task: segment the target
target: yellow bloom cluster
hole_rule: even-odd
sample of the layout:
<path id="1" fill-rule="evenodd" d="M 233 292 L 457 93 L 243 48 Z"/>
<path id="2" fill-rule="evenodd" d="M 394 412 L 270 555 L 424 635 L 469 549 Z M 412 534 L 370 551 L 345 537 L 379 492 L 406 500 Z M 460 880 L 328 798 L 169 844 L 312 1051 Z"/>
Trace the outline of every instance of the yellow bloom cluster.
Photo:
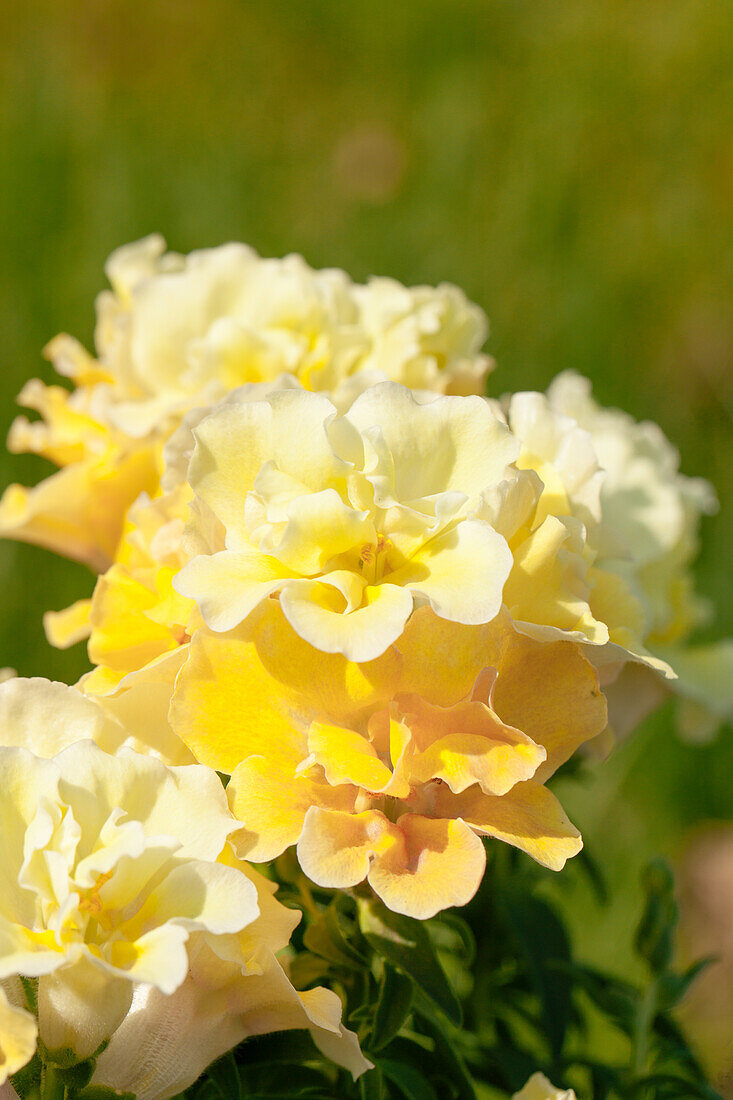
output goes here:
<path id="1" fill-rule="evenodd" d="M 102 749 L 120 737 L 118 720 L 73 688 L 43 680 L 14 679 L 0 686 L 0 767 L 3 900 L 0 933 L 0 1084 L 31 1059 L 39 1037 L 46 1051 L 83 1060 L 106 1046 L 96 1065 L 94 1082 L 131 1090 L 142 1100 L 173 1096 L 194 1081 L 210 1062 L 248 1035 L 288 1028 L 307 1028 L 330 1055 L 357 1074 L 367 1068 L 353 1034 L 342 1029 L 338 997 L 323 988 L 297 994 L 275 956 L 288 942 L 300 915 L 275 901 L 273 884 L 235 857 L 228 842 L 239 827 L 229 810 L 219 777 L 201 765 L 170 768 L 154 758 L 124 748 L 114 754 Z"/>
<path id="2" fill-rule="evenodd" d="M 666 687 L 683 698 L 677 715 L 681 733 L 692 740 L 703 740 L 715 733 L 720 723 L 733 720 L 733 640 L 702 645 L 689 642 L 694 630 L 711 619 L 712 608 L 696 591 L 691 565 L 698 551 L 700 519 L 717 511 L 717 500 L 712 485 L 703 479 L 686 477 L 679 472 L 679 454 L 654 422 L 637 422 L 620 410 L 603 408 L 594 401 L 588 381 L 568 371 L 555 379 L 548 392 L 548 402 L 555 414 L 570 420 L 587 434 L 604 473 L 599 495 L 604 524 L 593 536 L 602 572 L 612 580 L 609 595 L 620 581 L 636 603 L 637 634 L 648 653 L 672 667 L 678 678 L 665 684 L 638 665 L 625 667 L 608 692 L 611 724 L 620 735 L 628 733 L 658 703 Z"/>
<path id="3" fill-rule="evenodd" d="M 72 382 L 73 391 L 31 380 L 20 395 L 19 403 L 41 414 L 42 420 L 31 423 L 22 416 L 11 426 L 10 450 L 39 453 L 62 468 L 33 489 L 11 485 L 0 503 L 0 534 L 47 546 L 100 572 L 113 561 L 127 508 L 142 491 L 154 492 L 160 478 L 162 446 L 187 410 L 217 399 L 239 386 L 292 373 L 307 389 L 351 393 L 367 383 L 389 378 L 417 388 L 461 393 L 479 391 L 492 361 L 480 352 L 488 328 L 484 314 L 454 286 L 407 288 L 385 277 L 357 286 L 340 270 L 313 271 L 299 256 L 263 260 L 249 246 L 231 244 L 182 256 L 166 252 L 164 239 L 157 234 L 115 251 L 105 267 L 112 287 L 97 297 L 96 359 L 69 335 L 58 336 L 46 350 L 58 374 Z"/>
<path id="4" fill-rule="evenodd" d="M 91 599 L 47 618 L 48 636 L 61 646 L 87 636 L 93 669 L 75 687 L 12 679 L 0 686 L 0 825 L 7 899 L 0 918 L 0 1073 L 12 1074 L 33 1055 L 38 1034 L 45 1050 L 71 1048 L 80 1059 L 100 1051 L 93 1081 L 152 1099 L 174 1095 L 241 1037 L 267 1030 L 308 1027 L 323 1051 L 357 1075 L 369 1065 L 340 1021 L 339 999 L 323 988 L 297 994 L 277 958 L 297 923 L 247 861 L 267 863 L 294 846 L 302 872 L 321 888 L 371 890 L 392 910 L 421 920 L 473 898 L 485 869 L 484 837 L 509 843 L 557 871 L 583 844 L 546 782 L 583 744 L 610 730 L 621 732 L 647 704 L 676 683 L 674 667 L 681 662 L 690 699 L 724 716 L 733 706 L 709 689 L 730 661 L 730 649 L 693 655 L 681 648 L 701 612 L 688 575 L 699 519 L 715 499 L 706 483 L 681 477 L 674 453 L 658 429 L 596 406 L 583 379 L 561 375 L 547 395 L 521 392 L 499 402 L 483 397 L 485 318 L 453 286 L 408 288 L 382 278 L 357 286 L 341 271 L 313 271 L 297 256 L 265 261 L 242 244 L 176 257 L 154 236 L 113 254 L 107 269 L 113 289 L 98 298 L 97 360 L 64 336 L 49 349 L 58 370 L 76 384 L 73 391 L 31 383 L 22 396 L 44 419 L 15 422 L 10 446 L 46 454 L 62 468 L 32 491 L 11 486 L 0 503 L 0 531 L 84 560 L 100 573 Z M 563 1096 L 537 1074 L 520 1096 Z"/>

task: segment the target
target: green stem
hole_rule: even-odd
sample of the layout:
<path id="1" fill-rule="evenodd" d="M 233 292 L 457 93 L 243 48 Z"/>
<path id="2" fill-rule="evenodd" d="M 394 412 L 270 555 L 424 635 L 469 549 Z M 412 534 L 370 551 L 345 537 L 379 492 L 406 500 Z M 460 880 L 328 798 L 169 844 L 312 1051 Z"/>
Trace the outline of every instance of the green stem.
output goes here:
<path id="1" fill-rule="evenodd" d="M 42 1100 L 66 1100 L 67 1096 L 67 1090 L 62 1078 L 58 1074 L 55 1067 L 45 1062 L 42 1069 L 40 1096 Z"/>
<path id="2" fill-rule="evenodd" d="M 19 979 L 23 988 L 28 1008 L 32 1014 L 37 1016 L 38 1008 L 38 978 L 30 978 L 20 975 Z"/>
<path id="3" fill-rule="evenodd" d="M 632 1047 L 631 1069 L 634 1077 L 640 1077 L 645 1070 L 648 1056 L 649 1044 L 649 1035 L 653 1021 L 657 1011 L 658 1001 L 658 990 L 656 981 L 652 981 L 646 990 L 638 1012 Z"/>

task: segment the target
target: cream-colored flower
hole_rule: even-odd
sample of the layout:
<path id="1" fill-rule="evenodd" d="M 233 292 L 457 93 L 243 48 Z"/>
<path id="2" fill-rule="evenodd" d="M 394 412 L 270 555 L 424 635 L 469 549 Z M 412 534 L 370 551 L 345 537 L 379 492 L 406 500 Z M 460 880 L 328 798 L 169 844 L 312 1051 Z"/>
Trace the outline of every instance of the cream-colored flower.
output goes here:
<path id="1" fill-rule="evenodd" d="M 115 251 L 105 267 L 112 288 L 97 296 L 96 359 L 69 336 L 58 336 L 46 350 L 58 373 L 72 381 L 73 391 L 32 380 L 21 392 L 20 403 L 40 413 L 41 421 L 15 420 L 9 439 L 10 450 L 40 453 L 62 468 L 33 489 L 10 485 L 0 503 L 0 535 L 40 544 L 103 571 L 113 561 L 126 510 L 142 490 L 154 495 L 159 484 L 161 447 L 189 409 L 217 400 L 244 383 L 270 381 L 289 371 L 309 390 L 343 391 L 346 399 L 377 379 L 391 379 L 439 392 L 479 392 L 491 361 L 479 351 L 488 331 L 483 312 L 453 286 L 407 288 L 392 280 L 378 279 L 357 287 L 342 270 L 312 270 L 300 256 L 263 260 L 248 246 L 235 243 L 182 256 L 165 252 L 164 240 L 156 234 Z M 55 636 L 69 643 L 75 632 L 62 623 Z"/>
<path id="2" fill-rule="evenodd" d="M 558 413 L 572 418 L 589 434 L 604 473 L 600 499 L 604 523 L 591 536 L 598 556 L 598 602 L 608 609 L 623 591 L 637 602 L 638 634 L 647 652 L 673 668 L 679 677 L 667 687 L 684 699 L 678 713 L 682 730 L 692 738 L 705 739 L 721 721 L 733 720 L 733 651 L 729 640 L 703 646 L 690 645 L 692 631 L 710 618 L 710 606 L 696 593 L 691 566 L 698 549 L 698 534 L 701 517 L 715 512 L 717 503 L 712 485 L 700 478 L 688 478 L 679 472 L 679 454 L 655 423 L 637 422 L 623 411 L 600 407 L 593 398 L 589 381 L 568 371 L 555 379 L 548 392 L 549 402 Z M 624 682 L 637 678 L 629 671 L 620 675 L 612 716 L 619 733 L 627 732 L 631 712 Z M 651 688 L 645 694 L 652 700 Z"/>
<path id="3" fill-rule="evenodd" d="M 22 1068 L 33 1057 L 36 1047 L 38 1030 L 36 1021 L 32 1014 L 11 1002 L 0 982 L 0 1087 L 7 1082 L 8 1078 Z"/>
<path id="4" fill-rule="evenodd" d="M 104 1073 L 140 1073 L 140 1096 L 172 1096 L 191 1083 L 210 1062 L 246 1035 L 294 1027 L 308 1027 L 330 1056 L 357 1074 L 367 1067 L 353 1035 L 341 1026 L 339 998 L 321 988 L 300 996 L 291 985 L 275 956 L 288 942 L 300 915 L 274 900 L 275 886 L 233 855 L 227 841 L 242 825 L 232 817 L 218 775 L 199 765 L 172 768 L 125 748 L 111 754 L 117 736 L 98 703 L 66 685 L 17 678 L 0 687 L 0 788 L 0 847 L 5 887 L 0 926 L 0 979 L 6 988 L 20 976 L 36 982 L 40 1036 L 47 1050 L 69 1049 L 82 1060 L 113 1036 Z M 167 1032 L 185 1004 L 202 1012 L 189 1026 L 211 1026 L 206 1043 L 192 1042 L 190 1032 L 173 1037 Z M 135 1057 L 128 1038 L 140 1024 L 143 1005 L 146 1042 L 151 1050 L 171 1049 L 171 1058 L 152 1065 Z M 0 1011 L 0 1050 L 6 1020 Z M 126 1065 L 118 1060 L 120 1048 L 126 1050 Z M 108 751 L 83 738 L 95 737 Z"/>
<path id="5" fill-rule="evenodd" d="M 512 1100 L 576 1100 L 576 1093 L 572 1090 L 557 1089 L 544 1074 L 538 1072 L 532 1075 L 522 1090 L 513 1095 Z"/>
<path id="6" fill-rule="evenodd" d="M 607 561 L 608 557 L 625 553 L 623 538 L 613 526 L 613 513 L 604 507 L 605 471 L 601 467 L 592 436 L 571 417 L 557 410 L 543 393 L 517 393 L 506 401 L 510 426 L 522 444 L 517 466 L 538 476 L 541 487 L 535 504 L 527 502 L 524 515 L 514 507 L 514 524 L 524 519 L 524 526 L 509 540 L 521 569 L 507 583 L 505 598 L 515 618 L 522 623 L 522 628 L 540 637 L 569 636 L 593 645 L 588 654 L 603 672 L 605 683 L 629 660 L 640 662 L 671 678 L 673 670 L 644 646 L 648 633 L 647 617 L 632 576 Z M 564 574 L 564 597 L 558 601 L 554 585 L 554 610 L 540 599 L 546 576 Z"/>
<path id="7" fill-rule="evenodd" d="M 190 971 L 186 981 L 168 998 L 153 986 L 138 986 L 133 995 L 132 1007 L 98 1061 L 92 1083 L 133 1092 L 138 1100 L 166 1100 L 184 1090 L 216 1059 L 247 1037 L 280 1030 L 307 1029 L 324 1054 L 350 1071 L 355 1078 L 373 1065 L 362 1056 L 355 1034 L 341 1024 L 341 1004 L 336 994 L 322 987 L 297 993 L 270 948 L 261 948 L 251 962 L 248 974 L 215 954 L 200 934 L 189 947 Z"/>
<path id="8" fill-rule="evenodd" d="M 262 600 L 277 592 L 283 612 L 297 633 L 319 649 L 365 662 L 376 658 L 400 635 L 416 601 L 430 604 L 440 617 L 463 623 L 489 622 L 498 612 L 512 559 L 504 537 L 477 514 L 484 494 L 517 473 L 507 467 L 517 455 L 518 445 L 484 399 L 476 397 L 438 397 L 423 403 L 402 386 L 384 382 L 365 391 L 342 417 L 324 396 L 294 390 L 274 392 L 263 401 L 220 406 L 193 431 L 197 441 L 187 477 L 194 492 L 193 517 L 185 544 L 192 558 L 173 581 L 176 590 L 197 603 L 204 621 L 214 630 L 226 631 L 245 619 Z"/>
<path id="9" fill-rule="evenodd" d="M 51 759 L 42 759 L 21 748 L 0 747 L 0 781 L 3 789 L 2 834 L 5 896 L 0 933 L 0 977 L 38 978 L 39 1031 L 47 1049 L 71 1048 L 81 1059 L 92 1054 L 120 1023 L 129 1009 L 133 982 L 147 982 L 169 995 L 184 981 L 189 966 L 186 945 L 189 934 L 200 929 L 216 935 L 233 934 L 245 928 L 258 914 L 256 891 L 244 873 L 216 862 L 234 826 L 215 773 L 193 765 L 173 772 L 155 760 L 122 749 L 114 758 L 89 742 L 78 742 Z"/>

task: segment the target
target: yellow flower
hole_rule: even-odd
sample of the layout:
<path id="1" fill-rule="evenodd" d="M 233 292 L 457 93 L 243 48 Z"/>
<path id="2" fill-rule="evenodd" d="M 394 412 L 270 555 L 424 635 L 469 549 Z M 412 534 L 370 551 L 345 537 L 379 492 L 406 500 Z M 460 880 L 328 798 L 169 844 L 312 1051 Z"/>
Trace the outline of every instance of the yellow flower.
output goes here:
<path id="1" fill-rule="evenodd" d="M 357 1077 L 372 1066 L 361 1053 L 356 1036 L 341 1024 L 341 1004 L 336 993 L 321 987 L 297 993 L 270 947 L 263 945 L 249 961 L 247 973 L 216 955 L 202 935 L 194 936 L 189 949 L 190 970 L 187 980 L 170 996 L 164 996 L 152 985 L 136 987 L 130 1011 L 99 1058 L 92 1083 L 135 1093 L 137 1100 L 163 1100 L 178 1095 L 221 1055 L 248 1037 L 279 1030 L 307 1029 L 322 1052 Z M 299 914 L 278 907 L 282 914 L 289 914 L 288 938 Z M 261 902 L 272 884 L 258 875 Z M 265 942 L 274 940 L 270 927 L 261 929 Z"/>
<path id="2" fill-rule="evenodd" d="M 538 1072 L 532 1075 L 522 1090 L 513 1095 L 512 1100 L 576 1100 L 576 1093 L 572 1090 L 557 1089 L 544 1074 Z"/>
<path id="3" fill-rule="evenodd" d="M 2 983 L 0 983 L 0 1086 L 4 1085 L 10 1077 L 30 1061 L 35 1052 L 38 1032 L 36 1021 L 32 1015 L 24 1009 L 14 1004 L 9 1000 Z"/>
<path id="4" fill-rule="evenodd" d="M 624 575 L 607 567 L 606 557 L 623 552 L 621 536 L 613 525 L 614 513 L 603 504 L 607 473 L 601 467 L 592 436 L 571 417 L 556 410 L 544 394 L 516 393 L 507 402 L 509 424 L 522 444 L 517 466 L 539 476 L 541 487 L 529 521 L 510 540 L 515 556 L 515 572 L 505 588 L 505 599 L 516 620 L 533 635 L 544 637 L 562 634 L 593 645 L 587 655 L 608 676 L 609 666 L 616 671 L 630 659 L 643 663 L 666 676 L 673 676 L 671 669 L 647 650 L 644 644 L 647 633 L 645 612 L 634 587 Z M 547 600 L 538 599 L 548 580 L 562 576 L 565 582 L 551 582 Z"/>
<path id="5" fill-rule="evenodd" d="M 711 618 L 709 606 L 695 591 L 691 564 L 697 552 L 700 518 L 716 511 L 715 491 L 707 481 L 680 474 L 678 453 L 654 422 L 637 422 L 623 411 L 600 407 L 592 397 L 590 382 L 568 371 L 555 379 L 548 392 L 549 403 L 558 415 L 573 419 L 591 440 L 604 474 L 600 497 L 604 524 L 590 535 L 597 554 L 593 605 L 610 619 L 614 609 L 622 611 L 618 628 L 621 645 L 648 654 L 646 663 L 657 668 L 672 667 L 678 676 L 665 687 L 684 699 L 678 715 L 682 732 L 694 739 L 705 739 L 724 721 L 733 719 L 733 648 L 729 639 L 703 646 L 690 645 L 689 638 L 694 629 Z M 645 687 L 632 669 L 624 669 L 613 686 L 612 724 L 620 735 L 628 731 L 645 712 L 638 704 L 640 689 L 651 707 L 661 698 L 647 673 Z M 635 619 L 631 642 L 627 627 Z"/>
<path id="6" fill-rule="evenodd" d="M 11 431 L 10 448 L 15 451 L 31 450 L 62 464 L 61 469 L 30 489 L 16 484 L 9 486 L 0 500 L 0 535 L 47 547 L 55 552 L 86 564 L 97 572 L 104 569 L 114 558 L 126 510 L 140 493 L 155 491 L 160 475 L 160 449 L 149 441 L 125 440 L 119 433 L 97 422 L 92 433 L 79 429 L 76 449 L 70 453 L 78 457 L 56 457 L 60 431 L 58 423 L 75 397 L 61 390 L 64 397 L 51 404 L 50 412 L 40 403 L 48 422 L 28 425 L 18 420 Z M 20 399 L 27 403 L 28 398 L 25 390 Z"/>
<path id="7" fill-rule="evenodd" d="M 172 586 L 173 579 L 186 559 L 181 548 L 181 536 L 188 511 L 188 492 L 185 485 L 175 491 L 151 500 L 143 496 L 130 508 L 116 561 L 97 581 L 88 613 L 90 659 L 98 668 L 93 678 L 95 683 L 106 690 L 129 673 L 176 656 L 180 647 L 187 643 L 198 619 L 193 602 L 179 595 Z"/>
<path id="8" fill-rule="evenodd" d="M 6 988 L 20 976 L 36 981 L 40 1038 L 48 1050 L 71 1049 L 80 1060 L 90 1056 L 112 1035 L 107 1060 L 97 1068 L 106 1081 L 122 1073 L 139 1073 L 140 1096 L 172 1096 L 192 1082 L 207 1064 L 246 1035 L 282 1028 L 309 1027 L 331 1056 L 357 1073 L 367 1067 L 353 1035 L 341 1027 L 339 998 L 321 988 L 301 996 L 292 987 L 275 956 L 288 942 L 299 915 L 274 900 L 275 887 L 232 854 L 227 842 L 240 825 L 231 814 L 217 774 L 199 765 L 172 768 L 123 747 L 114 755 L 85 738 L 93 736 L 109 750 L 115 735 L 100 705 L 65 685 L 15 679 L 0 686 L 0 782 L 3 792 L 0 833 L 5 889 L 0 929 L 0 979 Z M 170 1037 L 170 1013 L 177 1017 L 186 1006 L 197 1005 L 211 1030 L 205 1045 L 192 1042 L 191 1033 Z M 139 1060 L 129 1039 L 139 1033 L 143 1011 L 145 1039 L 152 1051 L 171 1050 L 171 1060 Z M 6 1014 L 0 1000 L 0 1045 L 17 1032 L 18 1043 L 29 1027 Z M 120 1067 L 119 1050 L 128 1052 Z"/>
<path id="9" fill-rule="evenodd" d="M 506 469 L 517 454 L 516 442 L 481 397 L 441 397 L 422 403 L 405 388 L 387 382 L 366 390 L 341 418 L 326 397 L 293 390 L 272 393 L 265 401 L 222 405 L 195 428 L 196 445 L 187 475 L 196 498 L 188 545 L 198 551 L 173 581 L 176 591 L 196 601 L 206 624 L 214 630 L 227 631 L 243 620 L 269 595 L 278 591 L 283 612 L 298 634 L 317 648 L 363 662 L 375 659 L 399 636 L 417 601 L 428 602 L 441 617 L 464 623 L 488 622 L 498 613 L 512 558 L 504 538 L 476 514 L 483 493 L 517 472 Z"/>
<path id="10" fill-rule="evenodd" d="M 340 270 L 313 271 L 299 256 L 263 260 L 246 245 L 230 244 L 184 256 L 165 253 L 165 241 L 157 234 L 115 251 L 105 268 L 112 288 L 97 296 L 96 360 L 69 336 L 58 336 L 46 350 L 58 373 L 72 382 L 73 391 L 31 380 L 19 400 L 40 414 L 41 421 L 15 420 L 9 439 L 10 450 L 38 452 L 62 468 L 34 488 L 10 485 L 0 503 L 0 534 L 45 546 L 102 572 L 113 561 L 127 508 L 143 490 L 154 495 L 159 484 L 161 447 L 188 409 L 217 400 L 243 383 L 267 381 L 291 371 L 307 389 L 340 389 L 353 394 L 370 381 L 388 378 L 436 391 L 479 392 L 491 361 L 479 352 L 487 331 L 485 316 L 458 289 L 451 286 L 406 288 L 391 280 L 376 280 L 358 287 Z M 55 637 L 66 643 L 78 635 L 61 627 Z"/>
<path id="11" fill-rule="evenodd" d="M 193 765 L 174 773 L 155 760 L 123 750 L 114 758 L 88 742 L 77 742 L 50 760 L 41 759 L 21 748 L 0 748 L 0 772 L 4 796 L 2 845 L 6 890 L 0 956 L 0 978 L 20 975 L 37 979 L 41 1038 L 50 1050 L 69 1046 L 83 1059 L 112 1033 L 129 1009 L 133 982 L 147 982 L 169 995 L 184 981 L 188 967 L 186 942 L 191 931 L 205 930 L 216 935 L 238 933 L 258 915 L 256 891 L 242 872 L 215 862 L 233 828 L 216 775 Z"/>
<path id="12" fill-rule="evenodd" d="M 379 659 L 358 666 L 338 654 L 320 654 L 293 632 L 277 602 L 269 600 L 236 629 L 224 635 L 200 628 L 178 677 L 170 714 L 171 724 L 196 758 L 233 775 L 228 788 L 232 809 L 245 826 L 235 840 L 239 855 L 267 861 L 295 843 L 302 868 L 317 884 L 337 888 L 353 886 L 365 878 L 390 908 L 423 919 L 450 905 L 465 904 L 475 892 L 485 867 L 481 835 L 493 836 L 519 847 L 555 870 L 581 848 L 580 836 L 542 782 L 584 741 L 598 734 L 605 726 L 605 704 L 592 668 L 572 642 L 542 643 L 515 632 L 505 615 L 486 626 L 462 626 L 442 620 L 426 607 L 415 613 L 401 637 Z"/>

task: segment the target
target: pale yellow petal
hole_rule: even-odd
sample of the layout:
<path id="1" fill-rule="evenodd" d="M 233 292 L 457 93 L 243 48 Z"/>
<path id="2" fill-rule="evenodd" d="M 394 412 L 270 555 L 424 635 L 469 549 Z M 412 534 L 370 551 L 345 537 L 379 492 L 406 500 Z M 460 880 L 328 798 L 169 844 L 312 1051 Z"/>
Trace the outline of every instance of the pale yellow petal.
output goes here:
<path id="1" fill-rule="evenodd" d="M 250 756 L 235 768 L 227 788 L 227 794 L 232 812 L 245 826 L 232 837 L 231 842 L 238 856 L 258 862 L 273 859 L 299 839 L 306 813 L 313 804 L 320 801 L 312 783 L 306 775 L 296 775 L 293 767 L 289 771 L 275 760 L 261 756 Z"/>
<path id="2" fill-rule="evenodd" d="M 132 984 L 126 979 L 114 979 L 87 956 L 82 956 L 77 962 L 40 978 L 38 988 L 39 1031 L 41 1040 L 49 1051 L 72 1050 L 80 1060 L 87 1058 L 109 1037 L 120 1023 L 129 1009 L 132 993 Z"/>
<path id="3" fill-rule="evenodd" d="M 477 677 L 489 662 L 487 656 L 498 622 L 471 626 L 452 622 L 440 617 L 428 606 L 414 610 L 395 646 L 404 660 L 399 690 L 421 695 L 425 700 L 438 706 L 447 707 L 466 697 L 470 692 Z"/>
<path id="4" fill-rule="evenodd" d="M 322 766 L 327 780 L 332 786 L 347 783 L 358 786 L 368 791 L 381 791 L 391 780 L 392 772 L 379 758 L 372 744 L 356 731 L 315 721 L 308 731 L 308 748 L 316 763 Z"/>
<path id="5" fill-rule="evenodd" d="M 58 612 L 50 611 L 46 612 L 43 617 L 44 630 L 48 641 L 53 646 L 60 649 L 66 649 L 87 638 L 91 630 L 90 616 L 91 606 L 91 600 L 83 599 L 77 601 L 64 610 Z"/>
<path id="6" fill-rule="evenodd" d="M 534 778 L 542 782 L 571 756 L 580 745 L 599 734 L 606 727 L 607 715 L 605 699 L 599 687 L 595 670 L 576 644 L 562 641 L 542 643 L 512 631 L 507 633 L 501 653 L 496 659 L 498 675 L 491 694 L 491 705 L 503 721 L 521 730 L 547 751 L 547 760 L 539 766 Z"/>
<path id="7" fill-rule="evenodd" d="M 236 551 L 225 550 L 212 555 L 200 555 L 188 562 L 174 579 L 173 585 L 177 592 L 196 602 L 207 625 L 218 632 L 230 631 L 241 622 L 271 593 L 277 590 L 292 573 L 273 557 L 269 557 L 252 547 L 246 547 Z"/>
<path id="8" fill-rule="evenodd" d="M 0 1087 L 33 1057 L 36 1047 L 38 1030 L 36 1021 L 30 1013 L 10 1003 L 3 989 L 0 986 Z"/>
<path id="9" fill-rule="evenodd" d="M 358 663 L 366 663 L 380 658 L 400 635 L 413 607 L 413 596 L 407 589 L 388 583 L 365 587 L 362 605 L 354 610 L 345 610 L 342 594 L 329 584 L 327 577 L 319 580 L 301 580 L 288 582 L 283 588 L 280 599 L 283 612 L 295 631 L 314 647 L 328 653 L 342 653 L 348 660 Z"/>
<path id="10" fill-rule="evenodd" d="M 503 588 L 512 567 L 512 556 L 505 539 L 486 523 L 478 520 L 465 520 L 443 534 L 425 543 L 404 566 L 390 575 L 390 582 L 403 585 L 427 599 L 435 612 L 443 618 L 466 624 L 479 624 L 491 621 L 501 609 Z"/>
<path id="11" fill-rule="evenodd" d="M 148 446 L 133 451 L 129 454 L 85 459 L 65 467 L 30 489 L 17 485 L 10 485 L 0 501 L 0 535 L 43 546 L 66 557 L 85 563 L 97 573 L 107 568 L 113 560 L 121 536 L 125 511 L 142 491 L 154 492 L 158 476 L 155 451 Z"/>
<path id="12" fill-rule="evenodd" d="M 504 600 L 514 621 L 552 627 L 560 631 L 576 632 L 592 644 L 602 644 L 608 641 L 608 630 L 605 624 L 595 619 L 588 604 L 590 590 L 588 586 L 587 569 L 583 556 L 583 526 L 569 517 L 548 516 L 540 526 L 514 548 L 514 563 L 504 590 Z"/>
<path id="13" fill-rule="evenodd" d="M 378 503 L 383 506 L 394 501 L 408 502 L 448 491 L 460 492 L 475 501 L 482 489 L 500 479 L 506 466 L 516 458 L 520 447 L 503 423 L 499 421 L 486 401 L 479 397 L 438 398 L 427 403 L 418 401 L 410 390 L 392 383 L 384 383 L 370 388 L 355 401 L 346 417 L 363 433 L 368 433 L 375 449 L 377 460 L 374 473 L 370 477 L 378 491 Z"/>
<path id="14" fill-rule="evenodd" d="M 544 1074 L 538 1072 L 533 1074 L 522 1089 L 514 1094 L 511 1100 L 576 1100 L 576 1093 L 572 1090 L 564 1090 L 556 1088 Z"/>
<path id="15" fill-rule="evenodd" d="M 523 850 L 538 862 L 554 870 L 561 870 L 567 859 L 577 854 L 582 848 L 582 841 L 577 830 L 569 821 L 556 798 L 546 787 L 532 781 L 517 784 L 508 794 L 501 797 L 485 795 L 477 788 L 472 788 L 459 795 L 454 795 L 446 788 L 439 792 L 436 800 L 435 813 L 448 817 L 460 817 L 470 826 L 483 834 L 497 838 Z"/>

